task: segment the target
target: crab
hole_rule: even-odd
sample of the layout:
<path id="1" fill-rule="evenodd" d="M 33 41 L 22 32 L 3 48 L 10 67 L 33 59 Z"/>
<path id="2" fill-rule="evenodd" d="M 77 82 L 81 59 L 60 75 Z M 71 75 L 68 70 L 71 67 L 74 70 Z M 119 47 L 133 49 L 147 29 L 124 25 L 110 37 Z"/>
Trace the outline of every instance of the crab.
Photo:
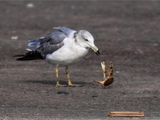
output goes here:
<path id="1" fill-rule="evenodd" d="M 114 82 L 113 73 L 113 66 L 112 62 L 110 62 L 110 66 L 108 71 L 105 63 L 104 61 L 102 62 L 101 63 L 102 70 L 103 72 L 104 80 L 102 81 L 94 80 L 95 82 L 104 86 L 107 86 L 113 83 Z M 108 77 L 106 77 L 106 74 L 108 74 Z"/>

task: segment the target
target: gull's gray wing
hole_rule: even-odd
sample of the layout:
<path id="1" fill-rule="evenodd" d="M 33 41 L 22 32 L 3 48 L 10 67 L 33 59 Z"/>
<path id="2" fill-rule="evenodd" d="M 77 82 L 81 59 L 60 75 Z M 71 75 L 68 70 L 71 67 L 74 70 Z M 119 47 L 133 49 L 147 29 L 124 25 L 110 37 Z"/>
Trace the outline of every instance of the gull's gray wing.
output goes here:
<path id="1" fill-rule="evenodd" d="M 44 58 L 47 54 L 50 54 L 54 52 L 60 48 L 64 45 L 63 40 L 67 37 L 68 37 L 74 33 L 76 32 L 76 31 L 66 27 L 54 27 L 54 29 L 58 30 L 51 33 L 44 37 L 34 40 L 29 40 L 28 42 L 28 46 L 31 47 L 36 47 L 35 50 L 35 51 L 38 50 Z"/>
<path id="2" fill-rule="evenodd" d="M 59 31 L 54 31 L 56 32 L 53 32 L 42 38 L 37 39 L 33 40 L 29 40 L 28 42 L 28 46 L 31 47 L 35 47 L 35 51 L 38 50 L 45 59 L 45 56 L 48 54 L 50 54 L 54 52 L 60 48 L 64 45 L 63 40 L 67 37 L 63 32 Z"/>
<path id="3" fill-rule="evenodd" d="M 76 31 L 66 27 L 62 27 L 61 26 L 57 27 L 54 27 L 52 28 L 62 32 L 68 37 L 73 33 L 77 32 Z"/>

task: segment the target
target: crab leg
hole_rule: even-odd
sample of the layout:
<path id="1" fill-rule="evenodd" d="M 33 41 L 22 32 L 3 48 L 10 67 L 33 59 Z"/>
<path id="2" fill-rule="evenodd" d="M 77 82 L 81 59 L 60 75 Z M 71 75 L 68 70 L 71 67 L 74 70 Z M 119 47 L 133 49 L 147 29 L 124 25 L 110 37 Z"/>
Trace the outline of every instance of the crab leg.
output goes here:
<path id="1" fill-rule="evenodd" d="M 100 63 L 102 64 L 101 65 L 103 73 L 104 79 L 106 79 L 107 68 L 104 61 Z"/>
<path id="2" fill-rule="evenodd" d="M 113 83 L 113 79 L 114 81 L 113 76 L 113 65 L 111 61 L 110 64 L 110 68 L 108 71 L 104 61 L 102 62 L 101 63 L 102 70 L 103 72 L 104 80 L 103 81 L 99 81 L 95 80 L 94 81 L 104 86 L 111 85 L 109 84 Z M 106 77 L 106 73 L 108 73 L 108 77 Z"/>

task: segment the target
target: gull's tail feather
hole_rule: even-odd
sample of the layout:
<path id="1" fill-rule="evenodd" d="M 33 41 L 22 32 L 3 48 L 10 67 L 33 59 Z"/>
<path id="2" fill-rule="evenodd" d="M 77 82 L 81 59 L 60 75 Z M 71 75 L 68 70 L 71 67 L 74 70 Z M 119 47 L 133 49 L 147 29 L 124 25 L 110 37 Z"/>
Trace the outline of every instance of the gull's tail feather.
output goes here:
<path id="1" fill-rule="evenodd" d="M 16 55 L 12 57 L 20 57 L 15 60 L 21 61 L 32 60 L 40 59 L 44 59 L 44 58 L 39 51 L 28 51 L 26 54 L 22 55 Z"/>
<path id="2" fill-rule="evenodd" d="M 45 41 L 44 37 L 41 37 L 41 38 L 33 40 L 29 40 L 28 42 L 28 46 L 31 47 L 38 47 L 43 41 L 44 39 Z"/>

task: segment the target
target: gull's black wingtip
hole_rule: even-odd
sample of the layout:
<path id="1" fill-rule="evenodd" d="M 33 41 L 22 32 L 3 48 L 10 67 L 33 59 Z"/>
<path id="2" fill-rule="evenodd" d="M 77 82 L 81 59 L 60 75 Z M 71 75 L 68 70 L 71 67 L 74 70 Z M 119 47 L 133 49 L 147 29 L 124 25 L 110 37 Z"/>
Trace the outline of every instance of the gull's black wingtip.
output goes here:
<path id="1" fill-rule="evenodd" d="M 19 61 L 26 61 L 31 60 L 44 59 L 40 52 L 36 51 L 29 51 L 24 55 L 15 55 L 12 57 L 20 57 L 15 60 Z"/>

